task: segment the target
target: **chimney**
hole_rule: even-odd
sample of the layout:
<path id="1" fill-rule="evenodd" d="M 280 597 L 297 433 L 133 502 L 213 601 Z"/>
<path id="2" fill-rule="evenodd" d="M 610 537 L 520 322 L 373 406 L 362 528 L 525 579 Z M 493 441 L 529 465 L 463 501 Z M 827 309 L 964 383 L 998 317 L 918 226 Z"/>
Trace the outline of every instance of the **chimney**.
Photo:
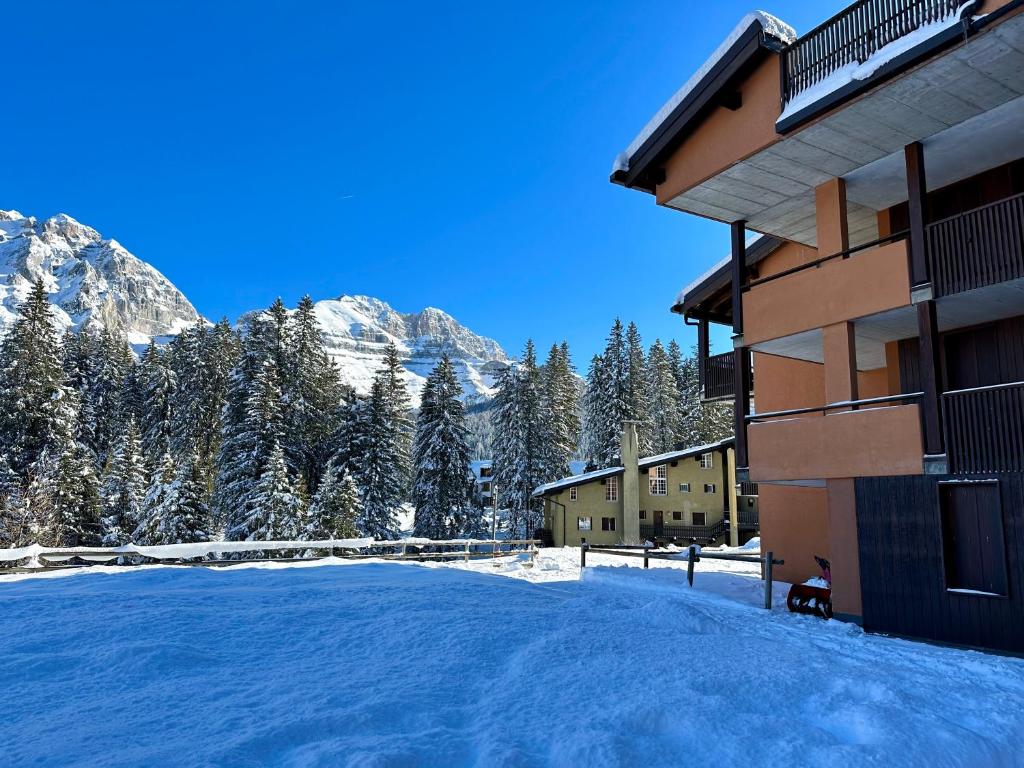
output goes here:
<path id="1" fill-rule="evenodd" d="M 623 511 L 622 542 L 629 544 L 640 543 L 639 518 L 639 496 L 638 441 L 636 422 L 627 420 L 623 422 L 623 428 L 620 447 L 620 459 L 624 468 L 622 487 L 622 507 Z"/>

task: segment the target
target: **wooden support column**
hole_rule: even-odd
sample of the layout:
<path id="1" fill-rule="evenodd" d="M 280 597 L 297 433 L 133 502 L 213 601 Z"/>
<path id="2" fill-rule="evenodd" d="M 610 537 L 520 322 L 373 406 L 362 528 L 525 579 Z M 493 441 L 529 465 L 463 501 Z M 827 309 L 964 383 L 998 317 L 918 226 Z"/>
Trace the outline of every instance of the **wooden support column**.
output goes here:
<path id="1" fill-rule="evenodd" d="M 741 220 L 732 223 L 731 230 L 732 311 L 734 338 L 734 424 L 736 443 L 736 460 L 738 467 L 745 470 L 749 465 L 747 454 L 747 428 L 746 419 L 750 409 L 750 353 L 743 344 L 743 288 L 747 277 L 746 260 L 746 242 L 745 221 Z"/>
<path id="2" fill-rule="evenodd" d="M 920 358 L 920 381 L 921 389 L 924 394 L 921 404 L 926 460 L 926 469 L 940 474 L 945 472 L 945 453 L 940 412 L 941 376 L 936 306 L 934 300 L 920 301 L 917 305 Z"/>
<path id="3" fill-rule="evenodd" d="M 746 239 L 745 226 L 746 222 L 741 220 L 731 224 L 731 246 L 732 302 L 733 332 L 737 336 L 743 336 L 743 308 L 742 303 L 743 293 L 742 289 L 746 280 Z"/>
<path id="4" fill-rule="evenodd" d="M 909 255 L 912 287 L 930 283 L 926 254 L 926 237 L 925 228 L 928 219 L 927 202 L 927 190 L 923 146 L 919 141 L 905 146 L 905 162 L 908 191 L 909 223 Z"/>
<path id="5" fill-rule="evenodd" d="M 734 351 L 734 384 L 735 388 L 734 411 L 734 421 L 736 444 L 736 467 L 746 470 L 749 466 L 747 444 L 747 426 L 746 419 L 750 411 L 751 357 L 748 349 L 744 347 L 736 347 Z"/>

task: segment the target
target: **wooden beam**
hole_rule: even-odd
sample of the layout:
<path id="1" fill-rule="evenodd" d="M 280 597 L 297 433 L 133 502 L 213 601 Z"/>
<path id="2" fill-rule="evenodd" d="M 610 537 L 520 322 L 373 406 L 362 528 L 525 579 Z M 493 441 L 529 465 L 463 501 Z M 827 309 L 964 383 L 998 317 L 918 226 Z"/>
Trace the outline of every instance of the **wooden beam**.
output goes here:
<path id="1" fill-rule="evenodd" d="M 744 347 L 737 347 L 734 351 L 734 380 L 735 388 L 734 411 L 734 420 L 736 447 L 736 466 L 745 469 L 749 467 L 747 447 L 747 428 L 746 417 L 749 413 L 750 407 L 751 357 L 748 349 Z"/>
<path id="2" fill-rule="evenodd" d="M 909 209 L 909 254 L 912 286 L 929 284 L 930 279 L 926 255 L 926 226 L 928 222 L 927 191 L 923 146 L 919 141 L 905 146 L 905 160 Z"/>
<path id="3" fill-rule="evenodd" d="M 944 449 L 940 413 L 941 380 L 940 373 L 939 336 L 935 300 L 930 300 L 917 303 L 920 359 L 920 387 L 924 395 L 921 403 L 924 431 L 925 454 L 931 456 L 939 456 L 944 454 Z"/>
<path id="4" fill-rule="evenodd" d="M 702 319 L 698 321 L 697 334 L 697 352 L 698 374 L 699 389 L 702 398 L 705 390 L 705 375 L 706 363 L 710 353 L 709 323 L 707 319 Z"/>
<path id="5" fill-rule="evenodd" d="M 733 329 L 735 335 L 743 335 L 743 312 L 742 308 L 743 288 L 746 277 L 746 266 L 745 221 L 741 220 L 731 223 L 731 245 L 732 305 Z"/>

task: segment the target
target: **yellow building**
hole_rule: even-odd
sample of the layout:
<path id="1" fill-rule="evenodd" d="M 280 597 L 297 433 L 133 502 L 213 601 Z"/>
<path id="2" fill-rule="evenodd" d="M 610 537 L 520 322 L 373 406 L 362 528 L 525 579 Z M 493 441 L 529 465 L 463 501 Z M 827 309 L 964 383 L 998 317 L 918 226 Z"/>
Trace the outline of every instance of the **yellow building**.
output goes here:
<path id="1" fill-rule="evenodd" d="M 658 543 L 741 543 L 758 531 L 757 490 L 754 484 L 737 485 L 735 478 L 734 438 L 644 458 L 637 458 L 635 428 L 629 423 L 623 433 L 622 465 L 579 474 L 540 486 L 533 495 L 544 500 L 544 533 L 555 546 L 578 546 L 584 542 L 597 545 L 633 544 L 647 541 Z"/>

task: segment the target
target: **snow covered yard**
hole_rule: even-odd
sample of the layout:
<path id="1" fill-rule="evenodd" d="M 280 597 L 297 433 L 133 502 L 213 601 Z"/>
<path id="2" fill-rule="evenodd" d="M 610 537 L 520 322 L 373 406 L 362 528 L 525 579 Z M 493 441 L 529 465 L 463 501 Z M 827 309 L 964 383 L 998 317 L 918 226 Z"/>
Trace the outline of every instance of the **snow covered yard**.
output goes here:
<path id="1" fill-rule="evenodd" d="M 776 611 L 764 612 L 755 565 L 700 563 L 693 590 L 685 586 L 685 563 L 653 564 L 651 569 L 600 566 L 639 563 L 591 553 L 583 580 L 579 579 L 578 550 L 546 550 L 531 569 L 516 561 L 422 566 L 404 563 L 322 561 L 314 565 L 112 569 L 0 577 L 0 684 L 6 692 L 0 727 L 0 763 L 7 765 L 195 765 L 520 766 L 549 765 L 1020 766 L 1024 760 L 1024 661 L 864 635 L 851 626 Z"/>

